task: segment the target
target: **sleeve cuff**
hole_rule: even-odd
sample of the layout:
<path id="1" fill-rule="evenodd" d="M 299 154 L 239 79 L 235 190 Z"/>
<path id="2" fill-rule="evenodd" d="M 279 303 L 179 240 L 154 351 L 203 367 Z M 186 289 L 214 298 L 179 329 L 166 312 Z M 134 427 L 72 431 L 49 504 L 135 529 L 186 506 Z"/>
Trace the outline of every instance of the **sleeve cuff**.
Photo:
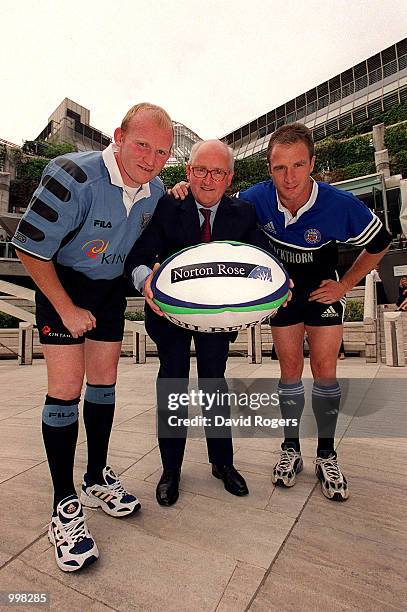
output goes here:
<path id="1" fill-rule="evenodd" d="M 133 283 L 134 287 L 143 295 L 144 284 L 147 278 L 152 271 L 148 266 L 142 265 L 135 268 L 132 272 L 131 276 Z"/>

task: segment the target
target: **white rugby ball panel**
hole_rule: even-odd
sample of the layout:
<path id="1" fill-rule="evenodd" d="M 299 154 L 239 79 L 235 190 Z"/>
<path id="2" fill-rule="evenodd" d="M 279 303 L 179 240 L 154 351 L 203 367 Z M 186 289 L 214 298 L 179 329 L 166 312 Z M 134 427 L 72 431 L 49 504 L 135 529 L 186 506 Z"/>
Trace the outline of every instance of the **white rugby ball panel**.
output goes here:
<path id="1" fill-rule="evenodd" d="M 241 243 L 219 242 L 212 242 L 191 247 L 176 254 L 166 260 L 159 269 L 154 277 L 152 285 L 154 296 L 160 302 L 175 306 L 191 308 L 209 308 L 230 305 L 235 307 L 259 304 L 277 299 L 286 293 L 287 274 L 281 265 L 273 256 L 259 248 Z M 203 279 L 210 279 L 210 282 L 202 282 Z"/>
<path id="2" fill-rule="evenodd" d="M 189 314 L 185 313 L 181 315 L 170 313 L 165 313 L 166 318 L 173 323 L 185 329 L 209 333 L 237 331 L 251 327 L 263 321 L 276 314 L 277 308 L 267 311 L 234 312 L 228 311 L 215 315 L 211 314 L 207 315 L 196 313 Z"/>
<path id="3" fill-rule="evenodd" d="M 152 285 L 154 300 L 170 321 L 180 326 L 199 331 L 231 331 L 249 327 L 276 313 L 278 308 L 286 299 L 289 290 L 288 275 L 280 263 L 273 256 L 259 248 L 241 243 L 233 242 L 211 242 L 190 247 L 168 258 L 161 266 L 153 278 Z"/>

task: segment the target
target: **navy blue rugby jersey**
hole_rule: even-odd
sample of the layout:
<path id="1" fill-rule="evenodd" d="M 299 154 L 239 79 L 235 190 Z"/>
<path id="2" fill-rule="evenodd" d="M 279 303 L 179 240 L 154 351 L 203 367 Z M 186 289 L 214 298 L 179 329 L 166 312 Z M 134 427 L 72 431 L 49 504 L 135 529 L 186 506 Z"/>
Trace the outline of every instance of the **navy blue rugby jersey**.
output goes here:
<path id="1" fill-rule="evenodd" d="M 101 152 L 70 153 L 51 161 L 45 169 L 41 181 L 22 219 L 12 240 L 15 247 L 42 260 L 51 260 L 80 272 L 93 279 L 112 279 L 122 274 L 126 256 L 153 214 L 156 204 L 165 191 L 162 181 L 157 177 L 149 182 L 150 196 L 142 198 L 135 203 L 128 214 L 124 204 L 122 188 L 111 183 L 109 173 L 103 161 Z"/>
<path id="2" fill-rule="evenodd" d="M 287 224 L 285 214 L 279 210 L 275 186 L 271 180 L 267 180 L 242 191 L 237 195 L 255 204 L 258 219 L 261 227 L 269 239 L 272 253 L 283 263 L 292 278 L 298 283 L 327 278 L 334 278 L 338 259 L 338 242 L 362 247 L 368 244 L 381 230 L 382 224 L 378 217 L 362 202 L 350 193 L 342 191 L 326 183 L 314 182 L 313 189 L 309 200 Z"/>

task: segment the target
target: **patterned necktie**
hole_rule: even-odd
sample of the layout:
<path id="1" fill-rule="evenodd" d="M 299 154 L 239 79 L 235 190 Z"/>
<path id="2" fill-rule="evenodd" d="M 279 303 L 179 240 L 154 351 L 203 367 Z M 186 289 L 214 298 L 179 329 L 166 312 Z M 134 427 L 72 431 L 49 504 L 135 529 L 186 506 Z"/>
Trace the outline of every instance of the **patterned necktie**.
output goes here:
<path id="1" fill-rule="evenodd" d="M 210 209 L 200 208 L 200 212 L 203 216 L 204 217 L 204 221 L 201 227 L 201 236 L 202 242 L 210 242 L 211 240 L 211 233 L 210 216 L 212 211 Z"/>

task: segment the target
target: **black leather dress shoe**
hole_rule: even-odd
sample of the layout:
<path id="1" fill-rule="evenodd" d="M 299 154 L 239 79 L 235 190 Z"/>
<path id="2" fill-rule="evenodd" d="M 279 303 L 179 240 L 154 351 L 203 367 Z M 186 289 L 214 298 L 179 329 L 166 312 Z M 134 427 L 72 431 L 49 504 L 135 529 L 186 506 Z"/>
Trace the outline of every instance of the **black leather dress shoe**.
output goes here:
<path id="1" fill-rule="evenodd" d="M 156 498 L 159 504 L 163 506 L 171 506 L 177 502 L 179 495 L 179 485 L 181 469 L 165 469 L 156 488 Z"/>
<path id="2" fill-rule="evenodd" d="M 237 496 L 243 496 L 249 493 L 246 483 L 244 479 L 235 468 L 233 465 L 227 466 L 221 466 L 212 464 L 212 474 L 217 478 L 222 480 L 224 484 L 225 489 L 230 493 Z"/>

